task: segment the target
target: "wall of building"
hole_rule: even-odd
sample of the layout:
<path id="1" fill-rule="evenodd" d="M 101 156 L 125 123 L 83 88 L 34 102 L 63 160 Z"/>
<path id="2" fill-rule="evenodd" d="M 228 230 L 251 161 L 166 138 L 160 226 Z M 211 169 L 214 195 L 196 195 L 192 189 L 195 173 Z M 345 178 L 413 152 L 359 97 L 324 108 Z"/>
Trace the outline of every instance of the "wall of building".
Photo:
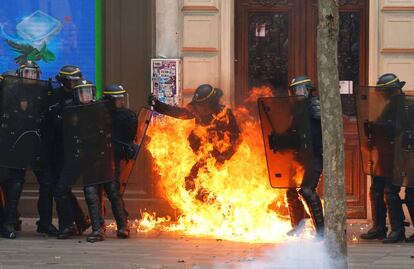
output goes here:
<path id="1" fill-rule="evenodd" d="M 183 59 L 183 91 L 184 103 L 188 102 L 197 86 L 201 84 L 207 83 L 220 88 L 224 91 L 224 103 L 233 105 L 234 101 L 234 19 L 233 15 L 234 5 L 233 1 L 211 0 L 156 0 L 156 38 L 156 55 L 172 58 L 179 57 Z"/>
<path id="2" fill-rule="evenodd" d="M 391 72 L 397 74 L 401 79 L 407 82 L 405 90 L 410 91 L 414 91 L 414 0 L 370 0 L 370 7 L 370 83 L 374 84 L 379 74 Z"/>

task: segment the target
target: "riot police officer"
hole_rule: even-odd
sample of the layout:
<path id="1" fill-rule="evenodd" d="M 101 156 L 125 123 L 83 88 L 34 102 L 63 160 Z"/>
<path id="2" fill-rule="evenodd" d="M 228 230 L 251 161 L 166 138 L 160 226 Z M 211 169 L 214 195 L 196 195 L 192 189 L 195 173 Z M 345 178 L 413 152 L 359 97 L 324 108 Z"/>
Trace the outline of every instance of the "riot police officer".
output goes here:
<path id="1" fill-rule="evenodd" d="M 91 226 L 89 219 L 84 213 L 76 197 L 73 193 L 70 186 L 66 184 L 62 178 L 62 171 L 64 163 L 63 156 L 63 133 L 62 112 L 65 107 L 69 105 L 75 104 L 80 102 L 77 92 L 74 88 L 83 78 L 82 74 L 79 67 L 68 65 L 61 68 L 56 78 L 62 85 L 59 91 L 60 96 L 57 104 L 50 108 L 49 114 L 50 126 L 48 134 L 49 147 L 48 154 L 49 158 L 48 165 L 48 175 L 53 179 L 54 185 L 54 191 L 59 221 L 58 239 L 65 239 L 73 235 L 80 234 Z M 77 226 L 72 226 L 74 221 Z"/>
<path id="2" fill-rule="evenodd" d="M 384 239 L 382 243 L 396 243 L 404 240 L 405 238 L 404 215 L 402 207 L 402 201 L 399 195 L 401 187 L 392 184 L 390 178 L 379 176 L 373 176 L 370 190 L 371 210 L 372 214 L 373 226 L 368 232 L 360 235 L 360 238 L 368 240 L 377 239 Z M 400 80 L 395 74 L 387 73 L 379 77 L 376 86 L 378 91 L 382 91 L 391 97 L 396 95 L 403 94 L 402 88 L 403 88 L 406 82 Z M 406 187 L 406 201 L 410 214 L 414 212 L 414 189 Z M 386 132 L 394 128 L 391 121 L 384 124 L 383 125 L 382 131 Z M 391 227 L 391 231 L 387 237 L 386 216 L 387 208 Z M 394 105 L 391 98 L 391 101 L 385 111 L 393 110 L 390 106 Z M 414 242 L 414 237 L 412 236 L 406 241 Z M 385 202 L 384 199 L 384 193 L 385 195 Z"/>
<path id="3" fill-rule="evenodd" d="M 231 110 L 220 103 L 223 93 L 221 89 L 215 88 L 208 84 L 202 84 L 195 91 L 191 102 L 185 107 L 177 107 L 166 104 L 158 100 L 152 95 L 149 97 L 148 104 L 152 106 L 156 112 L 180 119 L 195 119 L 196 126 L 209 126 L 208 132 L 213 135 L 207 137 L 216 137 L 220 140 L 225 138 L 225 134 L 229 134 L 229 142 L 227 148 L 224 150 L 215 145 L 213 140 L 207 141 L 213 144 L 213 151 L 206 153 L 214 158 L 217 164 L 222 164 L 233 156 L 237 149 L 240 142 L 240 130 L 236 120 Z M 196 189 L 195 183 L 199 170 L 203 167 L 208 156 L 199 156 L 200 161 L 196 162 L 193 166 L 189 174 L 185 179 L 185 187 L 187 191 L 192 191 Z M 203 140 L 193 129 L 188 138 L 190 146 L 195 154 L 199 155 Z M 201 201 L 205 201 L 209 195 L 208 191 L 202 188 L 199 188 L 196 198 Z"/>
<path id="4" fill-rule="evenodd" d="M 306 215 L 304 206 L 298 197 L 301 196 L 307 205 L 311 215 L 316 232 L 318 236 L 323 236 L 324 228 L 324 222 L 323 211 L 320 197 L 316 191 L 317 186 L 319 182 L 323 167 L 322 146 L 321 115 L 319 98 L 316 94 L 316 90 L 311 81 L 307 76 L 298 76 L 293 79 L 289 87 L 290 96 L 304 96 L 306 100 L 310 124 L 313 148 L 313 157 L 310 164 L 306 164 L 302 182 L 299 191 L 294 188 L 289 188 L 286 195 L 291 222 L 293 228 L 287 235 L 295 235 L 299 233 L 303 227 L 303 221 Z"/>
<path id="5" fill-rule="evenodd" d="M 119 84 L 111 84 L 106 87 L 104 91 L 104 99 L 109 101 L 109 104 L 112 115 L 113 123 L 113 132 L 112 136 L 114 148 L 115 180 L 105 183 L 93 185 L 89 185 L 84 187 L 85 198 L 88 206 L 92 225 L 92 231 L 86 240 L 92 243 L 104 240 L 104 231 L 105 231 L 103 219 L 104 218 L 100 198 L 102 188 L 107 196 L 111 204 L 112 211 L 117 224 L 117 238 L 129 238 L 129 231 L 127 221 L 127 216 L 124 204 L 120 190 L 120 161 L 132 159 L 135 153 L 133 142 L 136 134 L 137 124 L 137 117 L 135 113 L 126 108 L 128 101 L 128 96 L 126 90 Z"/>
<path id="6" fill-rule="evenodd" d="M 18 205 L 25 180 L 26 170 L 24 169 L 16 169 L 10 168 L 8 171 L 8 181 L 4 184 L 5 192 L 5 208 L 4 210 L 5 220 L 2 226 L 1 233 L 3 237 L 12 239 L 16 237 L 15 231 L 21 229 L 20 227 L 21 221 L 19 220 Z M 51 180 L 45 175 L 44 168 L 40 168 L 40 170 L 33 170 L 39 185 L 39 195 L 37 207 L 38 207 L 39 219 L 37 222 L 37 232 L 52 235 L 57 235 L 57 228 L 52 223 L 53 199 Z M 15 74 L 23 78 L 36 80 L 40 78 L 40 68 L 34 61 L 29 61 L 19 66 L 19 67 Z M 21 116 L 19 120 L 24 121 L 26 116 L 24 109 L 20 112 Z M 4 74 L 7 75 L 13 75 L 12 71 Z M 15 124 L 19 124 L 17 121 Z"/>

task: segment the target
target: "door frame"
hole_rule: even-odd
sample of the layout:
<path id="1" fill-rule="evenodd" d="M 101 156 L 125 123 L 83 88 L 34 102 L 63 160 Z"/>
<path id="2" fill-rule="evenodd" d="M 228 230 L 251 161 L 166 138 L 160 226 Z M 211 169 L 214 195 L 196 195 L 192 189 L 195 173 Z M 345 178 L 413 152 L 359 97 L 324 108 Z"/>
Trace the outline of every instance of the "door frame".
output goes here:
<path id="1" fill-rule="evenodd" d="M 296 0 L 291 0 L 291 5 L 288 0 L 274 2 L 285 3 L 283 6 L 277 5 L 270 5 L 269 1 L 249 0 L 258 4 L 248 6 L 248 0 L 234 0 L 234 24 L 235 37 L 234 41 L 235 69 L 235 89 L 234 93 L 236 106 L 242 104 L 244 98 L 248 93 L 248 60 L 247 49 L 248 43 L 246 30 L 249 11 L 284 11 L 288 12 L 289 16 L 295 16 L 296 22 L 300 29 L 305 29 L 306 34 L 299 36 L 291 32 L 301 33 L 290 24 L 295 24 L 294 20 L 290 20 L 289 29 L 289 58 L 292 62 L 288 68 L 288 75 L 290 80 L 294 75 L 307 74 L 314 82 L 317 87 L 318 82 L 316 54 L 317 52 L 316 42 L 317 34 L 317 22 L 318 11 L 317 0 L 306 1 L 306 7 L 299 10 L 294 10 L 298 2 L 304 2 Z M 367 217 L 367 178 L 362 171 L 362 160 L 360 159 L 359 144 L 355 118 L 344 116 L 344 126 L 345 150 L 347 154 L 346 164 L 353 166 L 349 169 L 347 176 L 348 183 L 346 187 L 347 193 L 347 212 L 349 218 L 356 218 L 363 219 Z M 367 85 L 369 81 L 369 13 L 370 5 L 369 0 L 341 0 L 340 12 L 360 12 L 361 26 L 360 30 L 359 59 L 360 70 L 359 75 L 359 81 L 360 85 Z M 290 43 L 305 44 L 305 50 L 295 49 L 295 45 Z M 312 42 L 306 42 L 306 36 L 313 36 Z M 306 19 L 298 22 L 298 16 L 302 17 L 307 16 Z M 269 5 L 264 6 L 260 6 L 260 1 Z M 306 62 L 301 64 L 303 58 L 306 58 Z M 245 54 L 241 54 L 244 50 Z"/>

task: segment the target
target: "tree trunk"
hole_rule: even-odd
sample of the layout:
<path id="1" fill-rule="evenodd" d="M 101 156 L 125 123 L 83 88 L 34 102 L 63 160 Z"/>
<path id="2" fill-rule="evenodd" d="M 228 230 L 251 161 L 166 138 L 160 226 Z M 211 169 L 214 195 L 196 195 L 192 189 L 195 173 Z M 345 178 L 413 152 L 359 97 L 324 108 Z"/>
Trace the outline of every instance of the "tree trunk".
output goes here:
<path id="1" fill-rule="evenodd" d="M 317 57 L 318 83 L 320 92 L 322 119 L 323 147 L 324 202 L 325 222 L 325 243 L 327 248 L 335 261 L 341 263 L 336 267 L 343 268 L 347 268 L 346 215 L 345 171 L 344 168 L 344 146 L 343 127 L 341 103 L 339 88 L 338 65 L 337 55 L 339 26 L 339 0 L 319 0 L 319 19 L 317 45 Z"/>

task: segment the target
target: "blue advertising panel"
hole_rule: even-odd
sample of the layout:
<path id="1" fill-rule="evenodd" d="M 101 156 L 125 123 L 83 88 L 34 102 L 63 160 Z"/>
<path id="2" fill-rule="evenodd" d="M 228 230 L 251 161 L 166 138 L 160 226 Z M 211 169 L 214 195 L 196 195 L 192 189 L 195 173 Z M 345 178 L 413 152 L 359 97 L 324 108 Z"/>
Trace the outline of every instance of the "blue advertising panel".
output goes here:
<path id="1" fill-rule="evenodd" d="M 99 80 L 100 72 L 98 64 L 101 60 L 99 55 L 100 47 L 97 31 L 101 30 L 100 26 L 96 24 L 100 9 L 95 0 L 0 0 L 0 56 L 0 73 L 9 70 L 16 70 L 20 61 L 33 60 L 40 65 L 42 72 L 41 79 L 54 78 L 60 68 L 65 65 L 74 65 L 79 66 L 86 79 L 93 81 Z"/>

